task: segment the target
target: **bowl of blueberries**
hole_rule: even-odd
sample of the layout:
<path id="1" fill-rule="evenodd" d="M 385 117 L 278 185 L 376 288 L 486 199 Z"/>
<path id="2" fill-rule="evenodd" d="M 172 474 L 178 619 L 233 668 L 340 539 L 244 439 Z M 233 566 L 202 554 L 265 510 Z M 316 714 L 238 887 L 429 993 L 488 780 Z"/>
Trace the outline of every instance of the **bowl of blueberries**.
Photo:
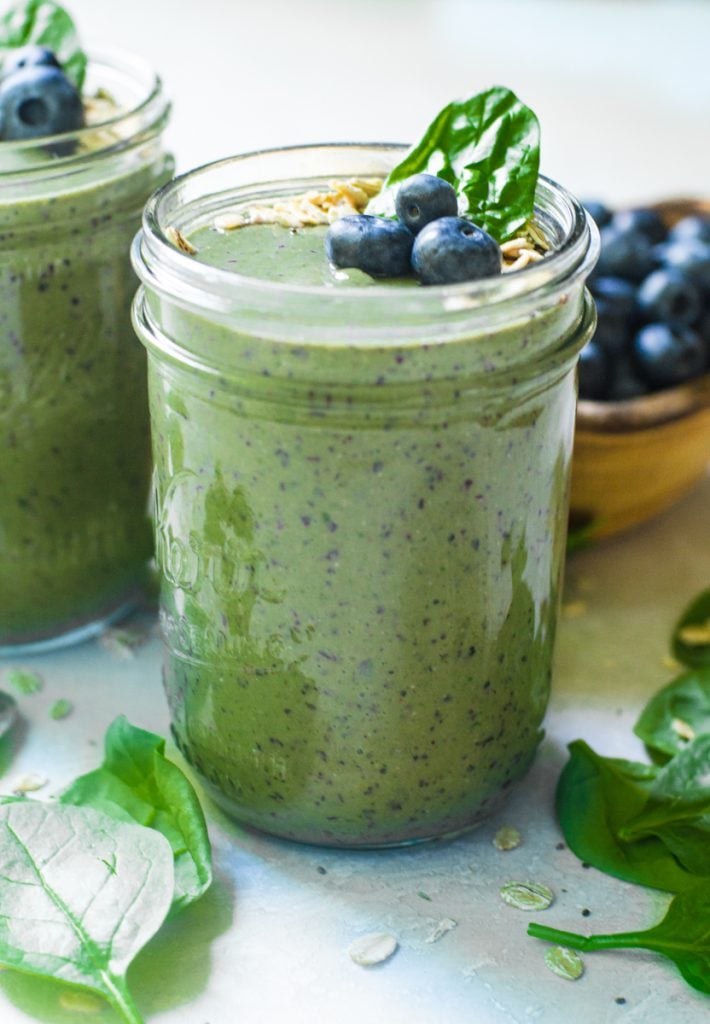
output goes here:
<path id="1" fill-rule="evenodd" d="M 639 524 L 673 504 L 696 484 L 707 471 L 710 454 L 710 200 L 677 199 L 645 207 L 612 211 L 599 201 L 584 203 L 601 231 L 601 257 L 588 284 L 597 305 L 598 324 L 593 338 L 582 352 L 579 367 L 579 392 L 572 473 L 570 537 L 595 540 Z"/>

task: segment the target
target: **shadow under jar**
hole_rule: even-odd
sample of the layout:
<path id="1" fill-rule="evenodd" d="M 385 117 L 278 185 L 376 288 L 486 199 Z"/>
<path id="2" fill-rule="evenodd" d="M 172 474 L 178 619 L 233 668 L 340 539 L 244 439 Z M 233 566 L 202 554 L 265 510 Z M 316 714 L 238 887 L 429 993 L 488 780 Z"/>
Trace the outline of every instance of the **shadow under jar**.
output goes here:
<path id="1" fill-rule="evenodd" d="M 150 451 L 144 352 L 130 326 L 130 305 L 136 282 L 130 263 L 129 249 L 146 198 L 172 175 L 173 160 L 163 152 L 161 137 L 170 110 L 159 80 L 143 62 L 125 55 L 96 53 L 88 66 L 85 96 L 102 87 L 117 106 L 106 122 L 50 139 L 0 143 L 0 653 L 15 654 L 66 644 L 84 638 L 127 610 L 143 589 L 152 543 L 148 510 Z"/>
<path id="2" fill-rule="evenodd" d="M 396 845 L 456 834 L 486 817 L 534 757 L 547 700 L 565 540 L 577 355 L 594 326 L 594 311 L 583 285 L 598 252 L 596 236 L 578 203 L 551 181 L 540 181 L 537 216 L 558 251 L 525 271 L 468 284 L 437 287 L 298 283 L 314 260 L 324 261 L 322 229 L 305 229 L 288 238 L 298 248 L 286 271 L 280 247 L 288 233 L 267 227 L 274 251 L 256 255 L 212 258 L 214 216 L 243 204 L 326 187 L 328 180 L 385 175 L 402 154 L 400 147 L 343 145 L 264 152 L 223 161 L 179 178 L 149 201 L 133 260 L 143 283 L 134 307 L 135 326 L 148 349 L 155 480 L 157 557 L 162 576 L 162 623 L 166 647 L 165 682 L 177 743 L 219 804 L 239 822 L 289 839 L 351 848 Z M 169 245 L 170 227 L 194 239 L 198 254 L 192 256 Z M 225 245 L 250 246 L 246 228 Z"/>

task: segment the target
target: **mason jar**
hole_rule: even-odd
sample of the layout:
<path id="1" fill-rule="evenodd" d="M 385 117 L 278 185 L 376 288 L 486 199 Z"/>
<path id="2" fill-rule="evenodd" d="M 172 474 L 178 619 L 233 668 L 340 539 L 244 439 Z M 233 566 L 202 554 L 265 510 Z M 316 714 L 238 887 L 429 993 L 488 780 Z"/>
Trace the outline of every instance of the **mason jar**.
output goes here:
<path id="1" fill-rule="evenodd" d="M 163 150 L 162 135 L 170 111 L 160 81 L 145 63 L 133 57 L 97 53 L 88 65 L 85 95 L 111 97 L 108 121 L 51 139 L 0 142 L 0 653 L 13 654 L 69 643 L 95 632 L 130 608 L 143 588 L 153 544 L 148 514 L 150 448 L 144 353 L 130 326 L 130 305 L 136 284 L 128 254 L 146 198 L 172 175 L 173 161 Z"/>
<path id="2" fill-rule="evenodd" d="M 171 245 L 175 228 L 188 238 L 234 206 L 321 188 L 334 179 L 384 176 L 402 155 L 400 147 L 338 145 L 287 149 L 235 157 L 181 176 L 150 199 L 132 254 L 142 285 L 134 305 L 134 324 L 149 353 L 157 559 L 162 578 L 161 616 L 165 645 L 164 678 L 176 742 L 219 805 L 245 825 L 297 841 L 346 847 L 395 845 L 457 834 L 486 817 L 532 763 L 547 702 L 564 551 L 578 353 L 594 328 L 594 310 L 583 284 L 597 256 L 597 235 L 577 201 L 544 177 L 537 192 L 537 218 L 555 252 L 521 272 L 450 286 L 344 288 L 260 279 L 246 257 L 236 269 L 219 268 Z"/>

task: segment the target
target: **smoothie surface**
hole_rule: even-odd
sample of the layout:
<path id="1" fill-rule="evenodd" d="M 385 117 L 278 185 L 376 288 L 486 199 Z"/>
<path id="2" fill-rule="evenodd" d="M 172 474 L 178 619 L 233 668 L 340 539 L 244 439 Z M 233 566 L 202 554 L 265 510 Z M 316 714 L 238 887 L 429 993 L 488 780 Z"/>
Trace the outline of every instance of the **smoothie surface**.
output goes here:
<path id="1" fill-rule="evenodd" d="M 254 278 L 300 286 L 365 287 L 384 284 L 395 287 L 420 287 L 414 276 L 399 278 L 374 278 L 356 268 L 340 269 L 330 264 L 325 251 L 326 226 L 315 225 L 290 229 L 278 224 L 252 224 L 233 231 L 223 232 L 212 226 L 201 227 L 190 235 L 190 241 L 197 250 L 196 259 L 209 265 Z"/>

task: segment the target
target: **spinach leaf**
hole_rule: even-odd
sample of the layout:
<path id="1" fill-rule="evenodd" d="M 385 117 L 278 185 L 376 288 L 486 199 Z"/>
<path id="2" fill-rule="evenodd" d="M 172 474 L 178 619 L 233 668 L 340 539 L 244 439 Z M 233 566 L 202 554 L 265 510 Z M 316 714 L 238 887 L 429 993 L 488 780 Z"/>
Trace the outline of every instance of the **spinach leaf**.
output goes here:
<path id="1" fill-rule="evenodd" d="M 671 644 L 674 657 L 683 664 L 696 668 L 710 666 L 710 588 L 697 596 L 684 611 L 673 631 Z"/>
<path id="2" fill-rule="evenodd" d="M 192 785 L 178 767 L 165 757 L 165 739 L 133 726 L 124 716 L 120 716 L 110 725 L 105 738 L 105 760 L 100 768 L 76 779 L 60 796 L 60 803 L 95 808 L 113 817 L 133 821 L 157 830 L 167 838 L 173 851 L 175 886 L 173 910 L 177 911 L 200 897 L 212 882 L 211 849 L 203 812 Z"/>
<path id="3" fill-rule="evenodd" d="M 81 46 L 77 29 L 69 13 L 53 0 L 26 0 L 26 2 L 12 6 L 0 20 L 0 49 L 17 48 L 30 44 L 44 45 L 54 52 L 65 73 L 74 83 L 80 92 L 82 88 L 88 60 Z"/>
<path id="4" fill-rule="evenodd" d="M 650 788 L 648 799 L 644 809 L 619 829 L 619 837 L 629 843 L 653 835 L 660 839 L 687 871 L 697 875 L 710 876 L 710 733 L 694 740 L 687 749 L 676 755 L 658 774 Z"/>
<path id="5" fill-rule="evenodd" d="M 685 870 L 667 846 L 657 836 L 652 835 L 629 842 L 620 837 L 620 832 L 629 821 L 641 814 L 646 805 L 654 782 L 660 770 L 657 766 L 603 757 L 597 754 L 583 741 L 578 740 L 569 745 L 570 758 L 559 779 L 556 796 L 558 816 L 567 844 L 580 859 L 613 876 L 670 892 L 678 892 L 698 883 L 697 877 Z"/>
<path id="6" fill-rule="evenodd" d="M 693 670 L 682 674 L 661 690 L 648 702 L 634 728 L 636 734 L 653 754 L 665 758 L 672 757 L 686 749 L 693 737 L 710 733 L 710 667 Z"/>
<path id="7" fill-rule="evenodd" d="M 23 801 L 0 805 L 0 965 L 34 975 L 49 977 L 96 992 L 108 1000 L 127 1024 L 143 1024 L 124 978 L 130 961 L 160 927 L 170 907 L 173 884 L 172 856 L 168 842 L 157 831 L 115 821 L 92 809 Z"/>
<path id="8" fill-rule="evenodd" d="M 528 935 L 586 952 L 603 949 L 622 948 L 643 948 L 663 954 L 675 963 L 686 982 L 698 991 L 710 994 L 710 886 L 707 882 L 677 894 L 669 905 L 666 915 L 660 923 L 646 931 L 584 936 L 533 923 L 527 929 Z"/>
<path id="9" fill-rule="evenodd" d="M 540 157 L 540 131 L 537 116 L 507 88 L 496 86 L 464 100 L 452 102 L 441 111 L 427 129 L 423 137 L 388 175 L 381 193 L 368 207 L 368 213 L 392 210 L 397 185 L 415 173 L 425 172 L 437 175 L 452 184 L 460 197 L 460 211 L 500 242 L 510 237 L 533 216 Z"/>

